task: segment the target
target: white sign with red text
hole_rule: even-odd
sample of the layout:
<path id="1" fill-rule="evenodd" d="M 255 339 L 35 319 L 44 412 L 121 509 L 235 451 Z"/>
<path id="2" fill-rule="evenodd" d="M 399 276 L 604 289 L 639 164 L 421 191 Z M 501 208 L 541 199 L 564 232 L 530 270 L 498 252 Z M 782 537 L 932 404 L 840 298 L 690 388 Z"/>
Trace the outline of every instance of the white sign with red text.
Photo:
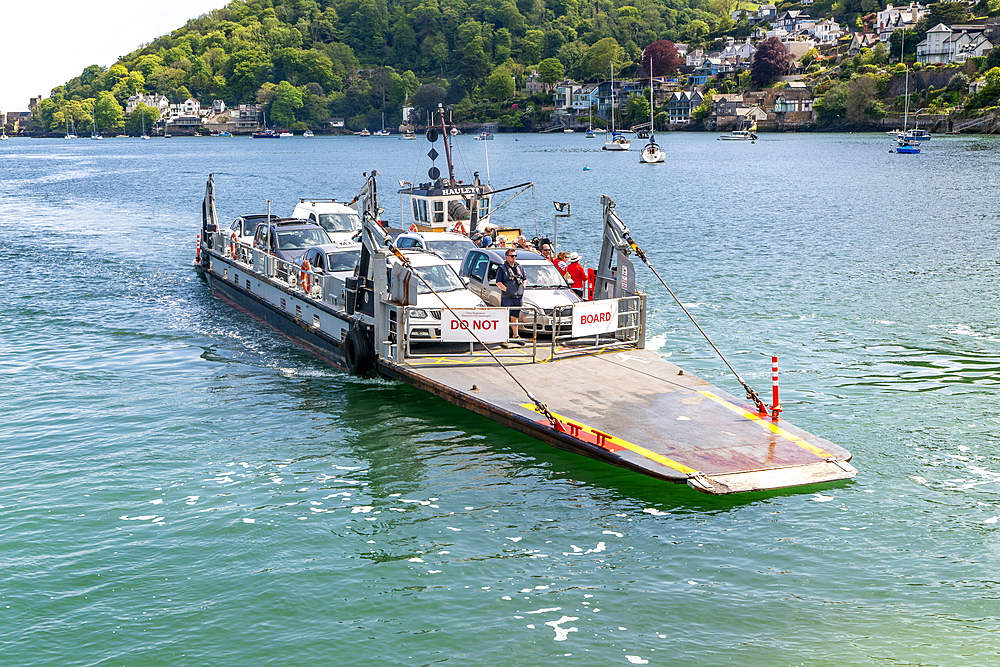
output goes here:
<path id="1" fill-rule="evenodd" d="M 598 301 L 577 303 L 573 305 L 572 337 L 583 337 L 597 334 L 614 332 L 617 328 L 618 322 L 618 299 L 608 299 Z"/>
<path id="2" fill-rule="evenodd" d="M 454 309 L 454 314 L 446 308 L 442 310 L 442 341 L 447 342 L 475 342 L 494 343 L 507 341 L 510 333 L 509 308 L 480 308 L 476 309 Z"/>

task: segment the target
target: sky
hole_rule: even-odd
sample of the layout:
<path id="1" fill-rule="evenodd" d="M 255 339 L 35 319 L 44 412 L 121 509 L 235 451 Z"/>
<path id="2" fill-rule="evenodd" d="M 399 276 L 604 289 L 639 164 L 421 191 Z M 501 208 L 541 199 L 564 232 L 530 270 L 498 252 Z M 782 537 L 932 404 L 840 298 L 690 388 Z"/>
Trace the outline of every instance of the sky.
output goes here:
<path id="1" fill-rule="evenodd" d="M 51 89 L 79 75 L 86 66 L 97 64 L 106 68 L 140 46 L 183 26 L 188 20 L 228 4 L 228 0 L 169 0 L 165 2 L 137 2 L 124 0 L 97 0 L 84 4 L 76 0 L 20 0 L 15 2 L 3 2 L 2 17 L 0 24 L 0 107 L 4 111 L 27 111 L 30 97 L 41 95 L 49 97 Z"/>

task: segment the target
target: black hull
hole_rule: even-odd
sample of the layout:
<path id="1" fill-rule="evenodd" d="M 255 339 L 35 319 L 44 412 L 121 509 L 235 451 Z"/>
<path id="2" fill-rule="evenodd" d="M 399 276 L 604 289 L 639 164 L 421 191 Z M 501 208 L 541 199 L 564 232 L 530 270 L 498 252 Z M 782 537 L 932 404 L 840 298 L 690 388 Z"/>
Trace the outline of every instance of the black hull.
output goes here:
<path id="1" fill-rule="evenodd" d="M 262 299 L 220 278 L 209 271 L 204 271 L 210 287 L 216 295 L 231 305 L 247 313 L 285 335 L 329 364 L 341 370 L 348 370 L 341 342 L 316 332 L 313 328 L 290 314 L 276 309 Z"/>

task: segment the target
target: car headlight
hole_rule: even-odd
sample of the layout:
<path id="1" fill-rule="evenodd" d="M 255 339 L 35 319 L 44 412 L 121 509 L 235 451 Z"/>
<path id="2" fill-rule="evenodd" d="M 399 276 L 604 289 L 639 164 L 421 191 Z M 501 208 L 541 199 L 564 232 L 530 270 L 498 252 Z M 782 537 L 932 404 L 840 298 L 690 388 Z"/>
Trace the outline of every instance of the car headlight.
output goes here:
<path id="1" fill-rule="evenodd" d="M 412 319 L 426 319 L 428 316 L 427 311 L 423 309 L 411 309 L 409 312 L 409 317 Z"/>

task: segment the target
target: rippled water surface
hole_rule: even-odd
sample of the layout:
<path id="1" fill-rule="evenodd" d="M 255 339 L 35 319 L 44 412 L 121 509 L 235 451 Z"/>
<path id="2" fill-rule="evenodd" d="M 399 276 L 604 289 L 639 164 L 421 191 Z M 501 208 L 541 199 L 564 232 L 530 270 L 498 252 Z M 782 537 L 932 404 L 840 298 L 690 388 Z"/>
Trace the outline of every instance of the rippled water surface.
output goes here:
<path id="1" fill-rule="evenodd" d="M 889 155 L 886 137 L 873 135 L 767 135 L 752 146 L 695 133 L 662 135 L 668 165 L 639 165 L 637 154 L 606 154 L 579 134 L 456 139 L 458 178 L 477 170 L 498 188 L 533 179 L 537 186 L 497 214 L 529 232 L 551 230 L 554 199 L 572 203 L 572 218 L 560 223 L 560 245 L 595 263 L 600 241 L 600 195 L 609 194 L 660 272 L 747 381 L 766 392 L 771 353 L 780 356 L 784 418 L 852 451 L 861 474 L 849 483 L 717 499 L 557 450 L 397 383 L 344 376 L 214 297 L 191 266 L 206 176 L 215 172 L 221 219 L 268 210 L 287 216 L 299 197 L 352 198 L 374 168 L 388 220 L 400 216 L 395 181 L 424 179 L 428 143 L 385 138 L 104 140 L 13 140 L 0 145 L 0 285 L 4 294 L 0 334 L 0 663 L 12 665 L 804 665 L 978 665 L 995 663 L 1000 609 L 1000 466 L 997 411 L 1000 373 L 996 138 L 936 137 L 917 156 Z M 650 347 L 734 394 L 736 385 L 651 274 L 639 269 L 650 298 Z"/>

